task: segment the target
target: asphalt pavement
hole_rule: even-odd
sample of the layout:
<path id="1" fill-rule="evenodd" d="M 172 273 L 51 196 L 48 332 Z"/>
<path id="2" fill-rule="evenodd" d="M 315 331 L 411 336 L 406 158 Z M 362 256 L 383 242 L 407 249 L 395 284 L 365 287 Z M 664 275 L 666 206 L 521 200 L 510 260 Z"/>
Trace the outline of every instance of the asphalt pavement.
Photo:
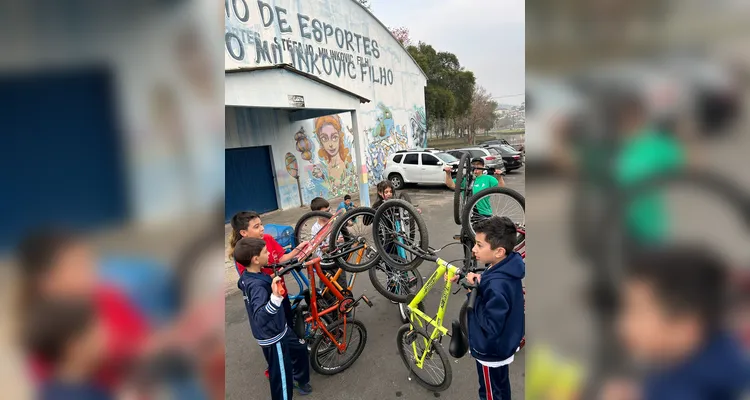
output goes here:
<path id="1" fill-rule="evenodd" d="M 375 291 L 366 273 L 356 279 L 354 294 L 366 294 L 373 304 L 372 309 L 364 305 L 357 309 L 356 318 L 363 322 L 367 329 L 367 344 L 362 354 L 350 368 L 335 376 L 323 376 L 311 371 L 311 383 L 315 391 L 304 398 L 335 400 L 418 400 L 440 398 L 455 400 L 469 400 L 478 398 L 478 381 L 475 362 L 468 354 L 461 359 L 452 359 L 453 380 L 449 389 L 440 393 L 433 393 L 424 389 L 414 381 L 410 381 L 408 371 L 399 356 L 395 333 L 402 324 L 399 317 L 398 307 Z M 226 298 L 226 399 L 270 399 L 269 384 L 263 374 L 266 364 L 261 351 L 251 333 L 241 294 L 237 291 L 230 291 Z M 458 234 L 460 229 L 453 221 L 452 194 L 445 186 L 420 186 L 406 188 L 413 202 L 419 206 L 428 228 L 431 246 L 436 248 L 453 241 L 453 235 Z M 525 350 L 521 350 L 510 367 L 510 375 L 513 397 L 524 398 L 525 360 Z M 463 299 L 462 293 L 450 297 L 444 324 L 449 327 L 452 320 L 457 319 Z M 507 186 L 524 194 L 524 171 L 512 171 L 505 179 Z M 424 302 L 429 315 L 437 310 L 439 300 L 439 291 L 434 289 Z M 451 246 L 440 254 L 447 260 L 462 258 L 460 246 Z M 435 263 L 424 262 L 418 269 L 425 279 L 435 270 Z M 276 223 L 284 220 L 283 211 L 263 218 L 263 223 Z M 449 341 L 447 337 L 443 341 L 446 351 Z"/>

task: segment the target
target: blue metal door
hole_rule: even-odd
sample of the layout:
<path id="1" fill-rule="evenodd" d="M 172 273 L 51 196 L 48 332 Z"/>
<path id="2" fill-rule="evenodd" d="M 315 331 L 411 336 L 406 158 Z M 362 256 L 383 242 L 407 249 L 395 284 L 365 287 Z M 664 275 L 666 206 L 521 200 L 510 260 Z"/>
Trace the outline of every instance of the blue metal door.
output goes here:
<path id="1" fill-rule="evenodd" d="M 228 222 L 234 214 L 240 211 L 254 211 L 260 213 L 272 211 L 278 208 L 274 179 L 270 154 L 270 146 L 225 149 L 225 218 Z"/>
<path id="2" fill-rule="evenodd" d="M 0 179 L 0 252 L 12 245 L 30 229 L 61 225 L 81 229 L 98 228 L 121 221 L 127 216 L 127 205 L 124 174 L 123 153 L 115 117 L 111 73 L 105 69 L 71 69 L 6 75 L 0 78 Z"/>

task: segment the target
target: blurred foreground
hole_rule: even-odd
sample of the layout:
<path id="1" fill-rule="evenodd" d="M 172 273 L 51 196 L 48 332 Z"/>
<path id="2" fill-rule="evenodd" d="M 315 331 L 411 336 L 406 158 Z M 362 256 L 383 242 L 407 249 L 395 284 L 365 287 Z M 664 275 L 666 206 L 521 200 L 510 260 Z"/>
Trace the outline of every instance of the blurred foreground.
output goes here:
<path id="1" fill-rule="evenodd" d="M 110 398 L 224 399 L 223 293 L 221 271 L 211 262 L 222 258 L 223 148 L 223 82 L 221 50 L 221 8 L 212 2 L 195 0 L 131 2 L 14 2 L 3 7 L 0 72 L 0 103 L 4 111 L 0 120 L 0 191 L 3 195 L 0 219 L 0 253 L 2 296 L 0 383 L 4 398 L 31 398 L 39 388 L 76 398 L 102 390 Z"/>
<path id="2" fill-rule="evenodd" d="M 750 217 L 750 175 L 746 173 L 745 158 L 750 146 L 748 104 L 750 63 L 747 2 L 638 2 L 610 1 L 559 2 L 553 7 L 541 1 L 527 2 L 527 175 L 529 239 L 528 274 L 530 293 L 527 311 L 529 354 L 527 392 L 530 399 L 604 398 L 609 399 L 652 398 L 666 387 L 659 381 L 679 366 L 694 362 L 718 331 L 729 331 L 745 348 L 738 356 L 746 361 L 750 347 L 748 317 L 748 286 L 739 283 L 748 276 Z M 704 265 L 684 265 L 684 273 L 670 273 L 669 290 L 658 289 L 661 276 L 647 276 L 634 272 L 633 257 L 648 250 L 654 260 L 658 251 L 676 253 L 683 243 L 703 254 L 714 254 Z M 726 285 L 704 279 L 698 295 L 691 295 L 690 273 L 700 276 L 714 264 L 725 265 L 729 276 Z M 668 392 L 678 390 L 695 398 L 712 398 L 697 390 L 702 381 L 696 376 L 686 382 L 673 377 Z M 655 271 L 667 273 L 675 257 L 660 255 Z M 731 369 L 734 361 L 709 350 L 719 360 L 711 369 Z M 680 176 L 681 181 L 663 182 L 649 188 L 649 183 L 664 176 Z M 715 379 L 730 385 L 728 371 Z M 635 334 L 626 327 L 633 321 L 640 321 Z M 749 370 L 742 370 L 746 390 L 750 381 Z M 727 315 L 716 327 L 709 321 Z M 711 288 L 719 288 L 723 295 L 710 295 Z M 719 308 L 707 306 L 726 299 Z M 723 398 L 734 398 L 730 389 Z"/>

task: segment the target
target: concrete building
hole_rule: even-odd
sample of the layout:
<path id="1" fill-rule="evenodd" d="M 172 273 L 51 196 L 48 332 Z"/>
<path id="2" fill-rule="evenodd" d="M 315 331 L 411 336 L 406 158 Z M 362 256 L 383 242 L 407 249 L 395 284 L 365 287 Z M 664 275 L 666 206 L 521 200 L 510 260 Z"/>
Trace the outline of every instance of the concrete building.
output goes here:
<path id="1" fill-rule="evenodd" d="M 389 154 L 397 150 L 426 145 L 426 121 L 424 107 L 425 74 L 387 28 L 356 0 L 320 0 L 304 1 L 278 0 L 253 2 L 237 1 L 225 2 L 225 96 L 226 218 L 241 210 L 264 212 L 308 205 L 313 197 L 333 198 L 360 192 L 362 205 L 369 205 L 368 187 L 383 179 L 382 173 Z"/>

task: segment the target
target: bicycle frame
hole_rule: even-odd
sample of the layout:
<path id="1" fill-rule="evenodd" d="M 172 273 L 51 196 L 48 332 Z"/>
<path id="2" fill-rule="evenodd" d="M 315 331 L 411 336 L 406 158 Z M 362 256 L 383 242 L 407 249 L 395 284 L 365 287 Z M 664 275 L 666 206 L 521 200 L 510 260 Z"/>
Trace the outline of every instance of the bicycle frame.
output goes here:
<path id="1" fill-rule="evenodd" d="M 423 327 L 422 320 L 433 326 L 434 328 L 430 335 L 430 342 L 444 335 L 448 334 L 448 330 L 443 325 L 443 320 L 451 290 L 452 284 L 451 280 L 460 269 L 439 258 L 436 262 L 438 267 L 428 279 L 428 280 L 408 305 L 410 315 L 411 325 L 415 326 L 415 321 L 419 323 L 419 328 Z M 441 298 L 436 317 L 434 319 L 418 309 L 418 305 L 427 295 L 439 279 L 443 278 L 447 274 Z M 417 354 L 416 344 L 412 342 L 412 348 L 414 353 L 417 366 L 421 369 L 428 352 L 429 346 L 425 339 L 425 349 L 422 355 Z"/>
<path id="2" fill-rule="evenodd" d="M 310 282 L 311 293 L 310 310 L 311 315 L 304 322 L 311 324 L 313 330 L 319 329 L 334 343 L 338 350 L 342 352 L 346 350 L 347 344 L 346 342 L 339 343 L 333 335 L 321 321 L 320 317 L 331 313 L 340 308 L 341 302 L 346 298 L 337 287 L 326 275 L 320 266 L 320 258 L 316 258 L 305 263 Z M 323 284 L 337 299 L 336 303 L 323 311 L 318 310 L 316 298 L 315 279 L 311 278 L 316 274 Z M 339 317 L 343 319 L 343 327 L 345 333 L 346 331 L 347 315 L 343 312 L 339 312 Z M 362 298 L 370 305 L 369 300 L 363 295 Z M 358 300 L 353 303 L 353 306 L 357 306 Z"/>

